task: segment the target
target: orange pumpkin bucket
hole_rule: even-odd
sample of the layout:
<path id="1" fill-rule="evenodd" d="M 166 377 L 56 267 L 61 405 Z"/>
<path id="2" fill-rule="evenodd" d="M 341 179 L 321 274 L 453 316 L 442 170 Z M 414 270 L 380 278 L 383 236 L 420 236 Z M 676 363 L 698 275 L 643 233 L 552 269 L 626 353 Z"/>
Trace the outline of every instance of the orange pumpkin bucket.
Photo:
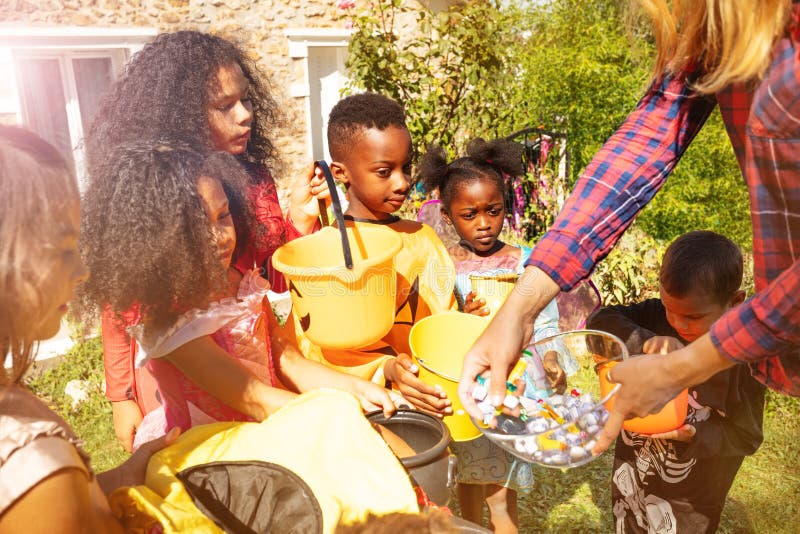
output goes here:
<path id="1" fill-rule="evenodd" d="M 286 276 L 293 304 L 293 310 L 306 336 L 314 343 L 324 348 L 351 349 L 361 348 L 377 341 L 389 332 L 393 325 L 395 314 L 396 275 L 393 259 L 402 246 L 401 238 L 393 231 L 382 227 L 347 227 L 347 237 L 352 247 L 352 269 L 345 267 L 339 229 L 328 226 L 315 233 L 292 241 L 280 247 L 273 255 L 273 266 Z"/>
<path id="2" fill-rule="evenodd" d="M 634 418 L 627 420 L 623 423 L 623 428 L 628 431 L 646 434 L 656 434 L 674 430 L 683 425 L 687 415 L 688 405 L 688 390 L 684 389 L 658 412 L 642 418 Z M 608 361 L 599 368 L 599 374 L 602 396 L 608 394 L 616 385 L 608 381 L 608 373 L 618 361 Z M 611 412 L 614 404 L 614 396 L 605 403 L 606 408 Z"/>

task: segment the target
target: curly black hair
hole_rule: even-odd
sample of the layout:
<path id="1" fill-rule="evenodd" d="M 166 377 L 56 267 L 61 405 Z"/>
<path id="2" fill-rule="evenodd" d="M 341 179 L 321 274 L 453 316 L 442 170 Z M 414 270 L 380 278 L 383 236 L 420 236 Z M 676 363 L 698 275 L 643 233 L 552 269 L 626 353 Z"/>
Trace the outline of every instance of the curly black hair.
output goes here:
<path id="1" fill-rule="evenodd" d="M 504 174 L 514 177 L 523 174 L 522 156 L 523 146 L 517 143 L 503 139 L 488 142 L 481 138 L 471 140 L 467 147 L 467 156 L 458 158 L 448 164 L 446 151 L 440 146 L 430 145 L 421 159 L 418 170 L 418 174 L 426 191 L 431 192 L 437 189 L 444 208 L 448 210 L 456 191 L 466 183 L 484 179 L 493 180 L 501 193 L 505 196 L 506 186 Z"/>
<path id="2" fill-rule="evenodd" d="M 249 83 L 249 94 L 253 115 L 250 139 L 246 151 L 239 159 L 275 170 L 280 167 L 276 148 L 268 135 L 282 122 L 282 116 L 267 79 L 239 46 L 230 41 L 217 36 L 195 31 L 180 31 L 158 35 L 131 59 L 121 76 L 115 81 L 95 112 L 85 141 L 90 173 L 106 158 L 109 148 L 140 139 L 152 139 L 163 135 L 178 136 L 185 139 L 194 138 L 197 145 L 212 149 L 207 106 L 210 91 L 213 91 L 219 69 L 227 65 L 238 64 Z"/>
<path id="3" fill-rule="evenodd" d="M 341 161 L 346 158 L 350 150 L 358 141 L 365 130 L 373 128 L 383 130 L 391 126 L 406 129 L 405 114 L 401 105 L 393 99 L 377 93 L 366 92 L 347 97 L 339 101 L 331 110 L 327 129 L 327 135 L 330 154 L 334 160 Z"/>
<path id="4" fill-rule="evenodd" d="M 220 152 L 209 153 L 196 150 L 183 140 L 159 139 L 132 143 L 115 148 L 91 176 L 85 195 L 81 226 L 80 248 L 92 276 L 81 288 L 81 313 L 90 318 L 96 308 L 108 304 L 118 314 L 138 303 L 146 325 L 165 327 L 173 323 L 179 314 L 191 308 L 204 308 L 227 288 L 227 274 L 212 246 L 214 240 L 197 184 L 200 175 L 215 178 L 221 182 L 229 201 L 238 236 L 247 234 L 253 226 L 253 214 L 246 199 L 249 177 L 234 156 Z"/>

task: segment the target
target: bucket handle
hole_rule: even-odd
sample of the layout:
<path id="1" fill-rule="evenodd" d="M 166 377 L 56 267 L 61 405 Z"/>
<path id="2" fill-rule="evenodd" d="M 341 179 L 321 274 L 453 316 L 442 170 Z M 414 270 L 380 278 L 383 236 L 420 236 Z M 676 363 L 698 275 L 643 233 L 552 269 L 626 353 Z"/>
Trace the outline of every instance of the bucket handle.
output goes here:
<path id="1" fill-rule="evenodd" d="M 353 270 L 353 263 L 351 250 L 347 234 L 340 202 L 336 189 L 336 185 L 329 167 L 324 160 L 319 160 L 314 163 L 323 171 L 330 193 L 334 214 L 340 234 L 346 267 Z M 327 214 L 323 217 L 327 220 Z"/>

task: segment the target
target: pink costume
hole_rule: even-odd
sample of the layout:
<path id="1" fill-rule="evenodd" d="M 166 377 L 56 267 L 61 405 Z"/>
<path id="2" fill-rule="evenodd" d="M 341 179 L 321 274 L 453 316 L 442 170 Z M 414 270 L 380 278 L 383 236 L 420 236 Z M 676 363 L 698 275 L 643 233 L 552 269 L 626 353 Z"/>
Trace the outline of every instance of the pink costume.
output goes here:
<path id="1" fill-rule="evenodd" d="M 269 287 L 267 282 L 254 271 L 249 271 L 240 283 L 237 297 L 229 297 L 212 303 L 204 310 L 194 309 L 180 316 L 170 328 L 163 332 L 146 331 L 140 324 L 129 329 L 138 342 L 137 367 L 146 365 L 156 380 L 163 404 L 160 408 L 148 414 L 137 431 L 134 447 L 160 436 L 177 426 L 185 430 L 195 425 L 221 421 L 253 421 L 250 417 L 228 406 L 199 387 L 164 357 L 188 342 L 208 335 L 233 358 L 237 359 L 264 383 L 274 385 L 274 369 L 270 348 L 266 338 L 266 329 L 261 320 L 262 303 Z"/>
<path id="2" fill-rule="evenodd" d="M 39 399 L 25 388 L 15 385 L 0 388 L 0 516 L 4 513 L 19 499 L 47 478 L 64 469 L 76 469 L 82 472 L 90 482 L 94 476 L 87 454 L 80 449 L 81 442 L 62 418 L 52 411 Z"/>

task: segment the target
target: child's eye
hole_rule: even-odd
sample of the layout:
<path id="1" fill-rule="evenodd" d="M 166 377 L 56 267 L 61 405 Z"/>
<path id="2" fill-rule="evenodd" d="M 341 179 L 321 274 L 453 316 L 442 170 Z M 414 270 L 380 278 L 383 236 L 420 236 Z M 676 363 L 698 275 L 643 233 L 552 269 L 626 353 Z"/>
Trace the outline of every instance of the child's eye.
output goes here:
<path id="1" fill-rule="evenodd" d="M 470 220 L 474 218 L 476 214 L 470 213 L 466 214 L 462 214 L 462 216 L 461 217 L 466 220 Z"/>
<path id="2" fill-rule="evenodd" d="M 501 211 L 500 209 L 493 209 L 488 212 L 491 216 L 496 216 L 500 215 Z"/>
<path id="3" fill-rule="evenodd" d="M 390 176 L 391 172 L 391 170 L 387 168 L 381 168 L 376 171 L 376 174 L 381 177 L 386 177 Z"/>

